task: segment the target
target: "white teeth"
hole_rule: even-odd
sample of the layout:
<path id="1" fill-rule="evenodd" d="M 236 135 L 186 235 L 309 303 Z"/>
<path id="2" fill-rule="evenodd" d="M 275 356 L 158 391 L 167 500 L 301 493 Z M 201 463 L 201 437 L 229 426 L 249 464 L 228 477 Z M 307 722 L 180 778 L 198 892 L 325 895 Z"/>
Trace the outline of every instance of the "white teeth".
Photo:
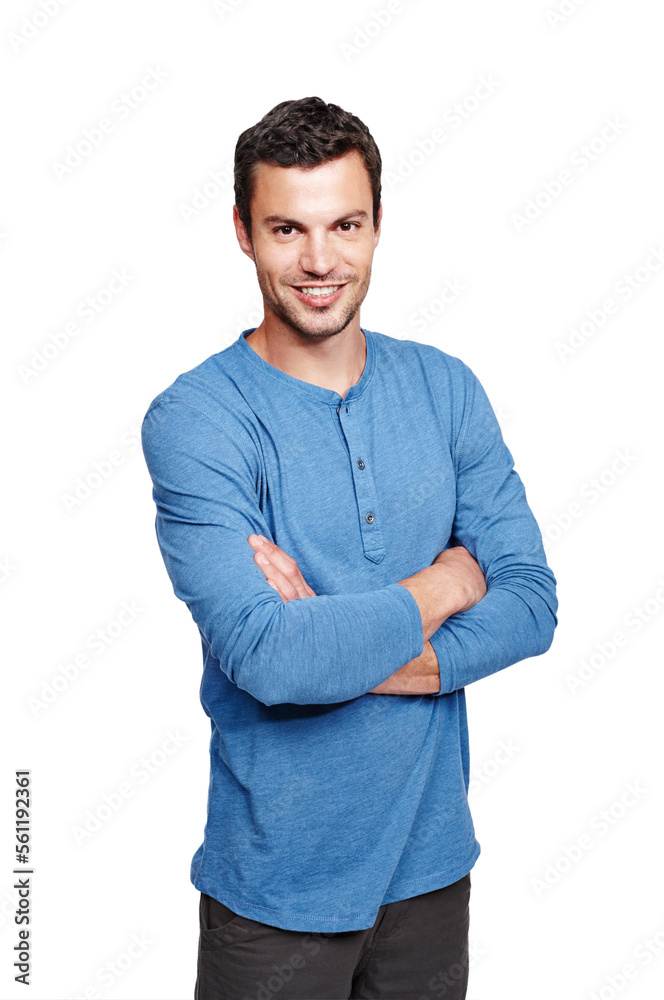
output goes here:
<path id="1" fill-rule="evenodd" d="M 329 295 L 337 291 L 342 286 L 328 286 L 326 287 L 300 287 L 299 290 L 304 294 L 314 296 L 320 296 Z"/>

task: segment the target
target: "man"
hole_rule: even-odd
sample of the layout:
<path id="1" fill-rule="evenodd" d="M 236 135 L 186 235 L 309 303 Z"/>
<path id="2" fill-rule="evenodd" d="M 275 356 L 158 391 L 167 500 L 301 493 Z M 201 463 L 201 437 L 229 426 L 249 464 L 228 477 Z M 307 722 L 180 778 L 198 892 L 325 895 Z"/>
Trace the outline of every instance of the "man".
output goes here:
<path id="1" fill-rule="evenodd" d="M 172 383 L 151 403 L 143 425 L 143 448 L 154 486 L 158 542 L 177 597 L 186 602 L 200 631 L 204 661 L 200 700 L 211 721 L 211 772 L 204 842 L 194 855 L 190 878 L 201 894 L 197 996 L 199 1000 L 384 998 L 466 997 L 470 874 L 480 852 L 468 806 L 469 760 L 464 685 L 549 649 L 556 623 L 555 580 L 546 562 L 539 531 L 488 399 L 467 365 L 435 348 L 361 328 L 359 309 L 367 291 L 381 224 L 380 155 L 367 127 L 354 116 L 315 97 L 282 103 L 240 136 L 236 149 L 234 222 L 240 247 L 254 263 L 264 303 L 264 322 Z M 404 254 L 402 281 L 418 270 Z"/>

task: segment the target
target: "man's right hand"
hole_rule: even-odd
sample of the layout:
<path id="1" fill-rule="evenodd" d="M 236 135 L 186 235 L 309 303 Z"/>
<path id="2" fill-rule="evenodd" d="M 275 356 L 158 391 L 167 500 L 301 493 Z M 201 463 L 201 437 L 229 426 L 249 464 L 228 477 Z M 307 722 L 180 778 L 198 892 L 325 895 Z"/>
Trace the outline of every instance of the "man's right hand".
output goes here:
<path id="1" fill-rule="evenodd" d="M 455 546 L 440 553 L 431 565 L 399 583 L 407 588 L 418 604 L 422 619 L 424 642 L 433 634 L 448 617 L 467 610 L 479 602 L 486 595 L 486 582 L 480 566 L 464 546 Z"/>
<path id="2" fill-rule="evenodd" d="M 444 565 L 446 569 L 447 579 L 450 584 L 455 583 L 458 589 L 460 604 L 454 613 L 459 613 L 470 609 L 484 597 L 487 589 L 484 575 L 477 561 L 464 546 L 456 546 L 445 550 L 436 557 L 432 565 Z"/>

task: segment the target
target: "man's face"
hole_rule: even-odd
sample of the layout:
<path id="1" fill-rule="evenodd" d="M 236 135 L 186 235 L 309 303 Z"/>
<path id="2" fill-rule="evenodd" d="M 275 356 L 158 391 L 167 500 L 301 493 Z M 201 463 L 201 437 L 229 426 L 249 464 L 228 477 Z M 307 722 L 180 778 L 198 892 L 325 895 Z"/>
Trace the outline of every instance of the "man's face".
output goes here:
<path id="1" fill-rule="evenodd" d="M 242 238 L 243 228 L 240 223 L 238 234 L 242 247 L 255 262 L 259 284 L 266 306 L 290 328 L 304 335 L 328 337 L 341 332 L 357 314 L 369 288 L 373 253 L 378 242 L 380 225 L 373 229 L 373 199 L 369 176 L 360 154 L 352 152 L 342 157 L 313 168 L 285 167 L 261 163 L 255 168 L 253 197 L 251 202 L 252 242 Z"/>

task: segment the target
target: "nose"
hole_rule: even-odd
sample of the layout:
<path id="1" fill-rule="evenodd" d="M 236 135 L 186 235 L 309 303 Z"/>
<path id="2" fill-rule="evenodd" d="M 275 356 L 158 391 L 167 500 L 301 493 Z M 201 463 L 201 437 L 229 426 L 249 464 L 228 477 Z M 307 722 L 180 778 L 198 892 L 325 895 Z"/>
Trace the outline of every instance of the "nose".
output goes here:
<path id="1" fill-rule="evenodd" d="M 339 261 L 338 249 L 334 245 L 333 236 L 325 231 L 312 231 L 307 234 L 301 244 L 300 265 L 304 271 L 322 277 L 334 271 Z"/>

